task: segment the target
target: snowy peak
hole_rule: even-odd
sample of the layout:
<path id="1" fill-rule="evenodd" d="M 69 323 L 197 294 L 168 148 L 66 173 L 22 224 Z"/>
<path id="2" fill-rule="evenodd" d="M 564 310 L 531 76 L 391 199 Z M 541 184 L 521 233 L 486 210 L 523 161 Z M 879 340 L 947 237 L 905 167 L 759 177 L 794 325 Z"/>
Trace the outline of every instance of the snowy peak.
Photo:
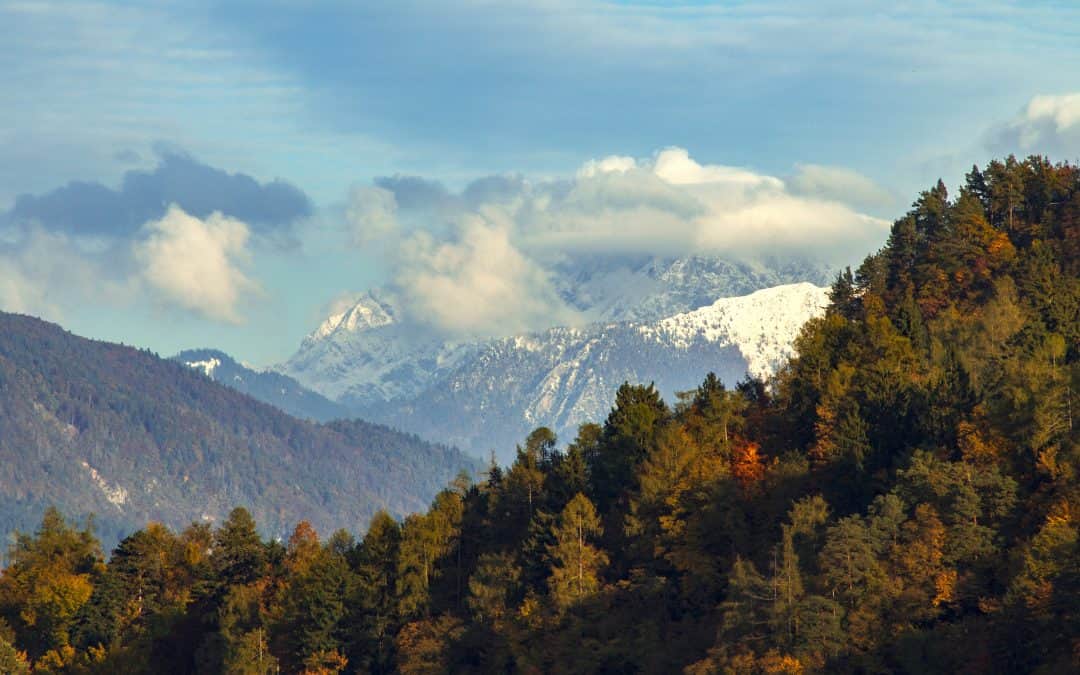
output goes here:
<path id="1" fill-rule="evenodd" d="M 829 289 L 808 283 L 797 283 L 713 301 L 705 307 L 654 321 L 603 322 L 576 328 L 553 328 L 541 332 L 489 341 L 461 359 L 457 366 L 434 375 L 427 386 L 413 395 L 359 409 L 359 415 L 452 444 L 481 456 L 494 449 L 501 460 L 510 462 L 515 445 L 535 426 L 548 426 L 564 439 L 572 438 L 580 423 L 601 421 L 613 405 L 616 390 L 622 382 L 654 383 L 666 399 L 697 386 L 709 370 L 731 385 L 748 374 L 767 378 L 793 353 L 793 343 L 806 320 L 824 313 Z"/>
<path id="2" fill-rule="evenodd" d="M 709 306 L 672 316 L 655 323 L 638 327 L 642 335 L 677 348 L 686 349 L 699 340 L 737 346 L 747 362 L 749 372 L 758 377 L 766 377 L 776 370 L 792 353 L 794 341 L 806 320 L 821 314 L 828 303 L 828 288 L 804 282 L 760 290 L 745 296 L 719 299 Z"/>
<path id="3" fill-rule="evenodd" d="M 356 333 L 392 324 L 395 320 L 393 305 L 386 300 L 378 298 L 375 293 L 370 291 L 361 295 L 355 303 L 346 310 L 332 314 L 314 331 L 309 335 L 306 341 L 317 341 L 325 339 L 339 332 Z"/>

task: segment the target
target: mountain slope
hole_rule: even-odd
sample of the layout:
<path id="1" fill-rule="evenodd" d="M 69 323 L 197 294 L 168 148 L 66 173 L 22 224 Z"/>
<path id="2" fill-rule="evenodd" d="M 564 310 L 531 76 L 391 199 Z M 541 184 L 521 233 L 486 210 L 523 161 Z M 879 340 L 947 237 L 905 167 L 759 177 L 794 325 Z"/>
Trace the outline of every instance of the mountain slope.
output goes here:
<path id="1" fill-rule="evenodd" d="M 713 370 L 723 381 L 733 384 L 748 373 L 761 377 L 770 375 L 792 352 L 792 344 L 805 321 L 822 313 L 829 289 L 803 283 L 762 290 L 743 297 L 721 299 L 706 307 L 655 322 L 642 323 L 628 322 L 597 324 L 580 329 L 557 328 L 535 334 L 492 341 L 417 396 L 360 409 L 363 416 L 484 455 L 493 450 L 504 462 L 511 459 L 514 446 L 535 426 L 549 426 L 568 441 L 581 423 L 603 418 L 612 405 L 615 391 L 622 382 L 654 382 L 665 397 L 672 401 L 676 392 L 698 386 L 703 371 Z"/>
<path id="2" fill-rule="evenodd" d="M 95 513 L 100 534 L 108 541 L 151 519 L 180 527 L 194 520 L 215 521 L 237 504 L 249 507 L 272 537 L 284 534 L 300 519 L 310 520 L 320 531 L 363 526 L 379 507 L 401 514 L 424 507 L 432 495 L 462 469 L 476 469 L 475 463 L 457 451 L 358 420 L 321 425 L 295 419 L 270 406 L 207 379 L 204 374 L 141 350 L 76 337 L 51 324 L 29 317 L 0 313 L 0 531 L 33 527 L 50 501 L 69 514 Z"/>
<path id="3" fill-rule="evenodd" d="M 274 371 L 257 371 L 242 365 L 223 352 L 211 349 L 184 350 L 171 359 L 204 373 L 209 378 L 238 390 L 256 399 L 272 405 L 296 417 L 324 422 L 335 419 L 343 419 L 351 416 L 347 408 L 299 384 L 295 379 Z"/>
<path id="4" fill-rule="evenodd" d="M 452 341 L 422 326 L 409 323 L 393 289 L 379 289 L 362 294 L 351 308 L 330 316 L 304 340 L 295 355 L 277 369 L 305 386 L 353 409 L 366 410 L 396 400 L 407 400 L 418 396 L 487 349 L 492 341 Z M 743 295 L 767 288 L 804 281 L 822 285 L 831 281 L 832 273 L 825 265 L 795 260 L 754 263 L 707 256 L 622 258 L 606 256 L 574 256 L 553 266 L 552 280 L 564 301 L 591 321 L 608 323 L 654 321 L 707 306 L 718 298 Z"/>

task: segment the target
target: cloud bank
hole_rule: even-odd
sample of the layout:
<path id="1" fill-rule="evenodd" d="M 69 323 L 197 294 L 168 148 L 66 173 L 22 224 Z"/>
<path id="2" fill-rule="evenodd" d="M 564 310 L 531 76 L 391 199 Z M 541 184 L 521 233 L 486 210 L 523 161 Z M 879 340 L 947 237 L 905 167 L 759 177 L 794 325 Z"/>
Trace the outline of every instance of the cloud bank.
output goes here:
<path id="1" fill-rule="evenodd" d="M 669 147 L 643 159 L 615 155 L 585 162 L 572 177 L 531 182 L 517 174 L 476 179 L 457 194 L 425 178 L 399 176 L 375 180 L 377 186 L 351 190 L 345 222 L 354 245 L 395 242 L 398 285 L 412 319 L 454 334 L 473 333 L 504 335 L 582 320 L 561 299 L 547 270 L 569 256 L 649 256 L 718 255 L 741 259 L 799 257 L 834 263 L 854 262 L 884 242 L 889 223 L 858 211 L 857 205 L 889 198 L 869 179 L 847 169 L 804 165 L 788 180 L 739 167 L 698 162 L 683 148 Z"/>

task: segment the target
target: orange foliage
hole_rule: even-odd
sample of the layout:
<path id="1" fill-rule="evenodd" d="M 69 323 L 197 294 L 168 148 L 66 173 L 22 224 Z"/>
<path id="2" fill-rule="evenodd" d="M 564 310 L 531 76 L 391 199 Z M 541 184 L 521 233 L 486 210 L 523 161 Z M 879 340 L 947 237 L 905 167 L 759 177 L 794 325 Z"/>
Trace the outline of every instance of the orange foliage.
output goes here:
<path id="1" fill-rule="evenodd" d="M 731 472 L 743 490 L 749 492 L 755 490 L 758 485 L 764 477 L 765 471 L 765 464 L 760 452 L 760 447 L 756 442 L 740 440 L 734 444 L 731 456 Z"/>

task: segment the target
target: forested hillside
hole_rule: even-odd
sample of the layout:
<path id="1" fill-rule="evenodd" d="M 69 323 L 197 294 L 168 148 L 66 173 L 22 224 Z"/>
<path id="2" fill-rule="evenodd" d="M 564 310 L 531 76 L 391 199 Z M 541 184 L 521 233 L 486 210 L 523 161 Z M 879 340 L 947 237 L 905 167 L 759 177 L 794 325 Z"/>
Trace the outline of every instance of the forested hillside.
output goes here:
<path id="1" fill-rule="evenodd" d="M 1080 374 L 1080 168 L 1035 159 L 1008 159 L 973 171 L 953 198 L 940 183 L 920 195 L 881 250 L 835 280 L 827 314 L 808 323 L 797 342 L 797 356 L 769 382 L 749 380 L 728 387 L 713 376 L 669 404 L 651 386 L 623 385 L 606 420 L 584 426 L 565 448 L 545 428 L 528 435 L 508 469 L 492 466 L 482 483 L 456 482 L 437 496 L 427 512 L 399 521 L 379 513 L 359 542 L 343 531 L 320 538 L 302 521 L 285 544 L 260 541 L 250 514 L 238 509 L 219 527 L 197 524 L 177 533 L 153 524 L 122 542 L 106 564 L 92 539 L 50 512 L 36 535 L 20 538 L 0 583 L 0 667 L 19 672 L 28 662 L 57 672 L 377 672 L 922 673 L 1075 672 L 1080 670 L 1080 440 L 1076 422 Z"/>
<path id="2" fill-rule="evenodd" d="M 292 378 L 271 370 L 258 371 L 236 362 L 232 357 L 218 350 L 210 349 L 183 350 L 171 359 L 201 372 L 211 379 L 278 408 L 295 417 L 321 422 L 352 417 L 347 408 L 330 400 L 315 392 L 305 388 Z"/>
<path id="3" fill-rule="evenodd" d="M 418 438 L 357 420 L 319 425 L 290 417 L 277 409 L 207 379 L 203 373 L 141 350 L 79 338 L 51 324 L 25 316 L 0 313 L 0 533 L 32 530 L 52 503 L 74 518 L 93 513 L 99 537 L 113 543 L 152 520 L 179 528 L 193 521 L 218 522 L 236 505 L 246 505 L 259 519 L 261 531 L 268 536 L 286 536 L 298 519 L 305 518 L 323 527 L 361 527 L 380 508 L 402 515 L 422 508 L 430 498 L 460 471 L 476 469 L 476 462 L 453 449 L 422 442 Z"/>

